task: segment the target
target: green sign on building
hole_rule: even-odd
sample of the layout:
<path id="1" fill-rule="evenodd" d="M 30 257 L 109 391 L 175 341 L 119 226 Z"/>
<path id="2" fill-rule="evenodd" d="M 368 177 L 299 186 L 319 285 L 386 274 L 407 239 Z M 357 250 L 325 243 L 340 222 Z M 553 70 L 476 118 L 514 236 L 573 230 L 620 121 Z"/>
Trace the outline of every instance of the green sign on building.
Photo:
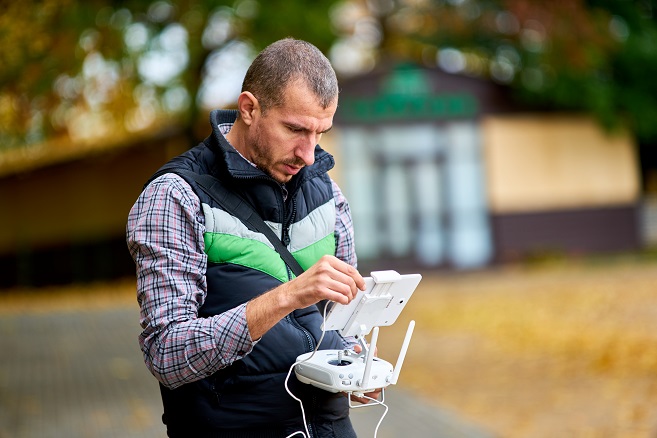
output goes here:
<path id="1" fill-rule="evenodd" d="M 370 122 L 379 122 L 389 120 L 429 120 L 453 118 L 470 118 L 475 116 L 478 110 L 478 102 L 473 96 L 465 92 L 437 94 L 433 93 L 425 71 L 415 68 L 401 67 L 392 71 L 388 77 L 384 79 L 381 85 L 381 93 L 373 97 L 346 97 L 341 101 L 340 108 L 343 117 L 349 121 Z"/>

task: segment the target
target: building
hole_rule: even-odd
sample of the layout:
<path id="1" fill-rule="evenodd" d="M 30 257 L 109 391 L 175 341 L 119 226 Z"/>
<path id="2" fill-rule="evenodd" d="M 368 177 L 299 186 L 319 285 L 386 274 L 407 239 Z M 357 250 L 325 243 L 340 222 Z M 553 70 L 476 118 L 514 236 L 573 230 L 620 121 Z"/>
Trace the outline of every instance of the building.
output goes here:
<path id="1" fill-rule="evenodd" d="M 506 89 L 486 81 L 413 66 L 399 66 L 341 82 L 341 98 L 333 129 L 322 145 L 336 156 L 337 165 L 332 174 L 348 197 L 355 222 L 357 251 L 363 269 L 445 268 L 471 269 L 538 256 L 602 253 L 638 250 L 647 242 L 641 220 L 641 186 L 635 146 L 628 135 L 609 135 L 587 117 L 541 111 L 513 104 Z M 0 267 L 0 288 L 18 285 L 40 285 L 99 280 L 131 275 L 135 272 L 124 239 L 127 214 L 148 177 L 167 160 L 190 147 L 191 141 L 173 126 L 138 135 L 109 140 L 97 139 L 74 145 L 58 142 L 0 154 Z M 657 228 L 657 218 L 648 223 Z"/>
<path id="2" fill-rule="evenodd" d="M 586 116 L 552 113 L 513 104 L 508 90 L 487 81 L 413 66 L 400 66 L 343 82 L 336 122 L 338 133 L 337 150 L 343 164 L 340 174 L 343 188 L 350 200 L 357 231 L 357 248 L 361 259 L 414 264 L 426 267 L 444 266 L 459 269 L 479 268 L 494 263 L 552 254 L 584 254 L 635 250 L 641 246 L 638 215 L 641 193 L 635 146 L 628 135 L 607 133 Z"/>
<path id="3" fill-rule="evenodd" d="M 189 144 L 177 128 L 166 128 L 151 132 L 108 139 L 90 139 L 86 142 L 73 144 L 69 141 L 54 141 L 0 154 L 0 289 L 15 286 L 37 286 L 101 280 L 134 275 L 134 267 L 125 243 L 125 227 L 129 210 L 138 196 L 145 181 L 169 158 L 187 149 Z"/>

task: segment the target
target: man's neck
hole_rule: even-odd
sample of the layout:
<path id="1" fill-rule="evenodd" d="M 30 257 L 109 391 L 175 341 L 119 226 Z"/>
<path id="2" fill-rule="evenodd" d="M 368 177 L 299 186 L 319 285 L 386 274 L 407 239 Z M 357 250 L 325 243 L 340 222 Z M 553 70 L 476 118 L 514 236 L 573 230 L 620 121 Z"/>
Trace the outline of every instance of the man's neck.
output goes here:
<path id="1" fill-rule="evenodd" d="M 226 139 L 230 144 L 233 148 L 239 152 L 241 156 L 250 161 L 245 146 L 245 127 L 239 118 L 237 118 L 229 132 L 225 136 Z"/>

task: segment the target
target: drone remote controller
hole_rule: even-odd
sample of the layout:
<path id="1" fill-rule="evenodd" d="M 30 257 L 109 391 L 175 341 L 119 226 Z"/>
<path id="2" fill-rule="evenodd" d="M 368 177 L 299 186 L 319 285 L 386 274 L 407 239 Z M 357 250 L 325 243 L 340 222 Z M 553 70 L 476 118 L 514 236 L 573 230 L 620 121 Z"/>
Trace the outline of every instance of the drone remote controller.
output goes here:
<path id="1" fill-rule="evenodd" d="M 297 379 L 301 382 L 332 392 L 344 392 L 361 394 L 396 384 L 415 325 L 414 321 L 410 322 L 395 368 L 391 363 L 374 356 L 380 326 L 393 325 L 405 304 L 416 288 L 422 277 L 418 274 L 401 275 L 394 271 L 376 271 L 366 278 L 366 291 L 360 291 L 355 299 L 347 305 L 335 304 L 331 309 L 323 325 L 324 329 L 337 330 L 344 336 L 355 336 L 361 346 L 361 352 L 357 353 L 353 350 L 320 350 L 300 355 L 294 368 Z M 365 336 L 372 332 L 370 346 L 366 343 Z"/>

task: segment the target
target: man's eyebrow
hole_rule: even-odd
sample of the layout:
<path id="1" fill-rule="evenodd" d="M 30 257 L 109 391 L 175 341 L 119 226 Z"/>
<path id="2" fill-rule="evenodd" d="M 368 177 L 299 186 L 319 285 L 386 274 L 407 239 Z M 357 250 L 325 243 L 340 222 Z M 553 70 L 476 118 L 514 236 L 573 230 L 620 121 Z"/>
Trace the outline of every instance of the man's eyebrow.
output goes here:
<path id="1" fill-rule="evenodd" d="M 302 125 L 294 122 L 285 122 L 285 123 L 290 129 L 301 130 L 306 131 L 309 130 Z"/>
<path id="2" fill-rule="evenodd" d="M 290 122 L 286 123 L 290 128 L 295 129 L 302 131 L 307 131 L 307 132 L 311 131 L 311 130 L 302 125 L 296 123 Z M 334 127 L 332 126 L 331 126 L 326 129 L 325 130 L 320 132 L 320 134 L 323 134 L 328 132 Z"/>

